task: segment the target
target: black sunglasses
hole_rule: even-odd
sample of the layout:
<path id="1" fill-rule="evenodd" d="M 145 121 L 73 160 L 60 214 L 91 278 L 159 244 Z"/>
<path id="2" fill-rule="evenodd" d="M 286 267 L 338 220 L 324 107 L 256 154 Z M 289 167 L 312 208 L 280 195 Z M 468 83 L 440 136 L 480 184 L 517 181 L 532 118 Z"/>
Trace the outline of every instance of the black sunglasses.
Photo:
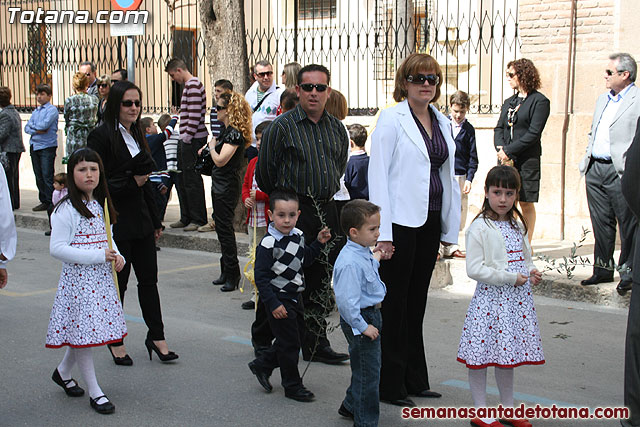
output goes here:
<path id="1" fill-rule="evenodd" d="M 614 73 L 619 75 L 620 74 L 625 72 L 623 71 L 615 71 L 607 69 L 606 68 L 605 73 L 608 76 L 612 76 Z"/>
<path id="2" fill-rule="evenodd" d="M 408 75 L 406 79 L 409 83 L 412 83 L 418 85 L 423 85 L 426 80 L 431 86 L 437 86 L 440 81 L 439 75 L 434 74 L 430 74 L 426 75 L 418 73 L 413 75 Z"/>
<path id="3" fill-rule="evenodd" d="M 141 103 L 140 100 L 123 100 L 122 102 L 121 100 L 121 105 L 125 107 L 131 107 L 135 104 L 136 107 L 140 107 Z"/>
<path id="4" fill-rule="evenodd" d="M 318 84 L 304 83 L 299 85 L 299 86 L 303 91 L 307 92 L 311 92 L 314 88 L 319 92 L 323 92 L 327 90 L 328 86 L 329 85 L 323 84 Z"/>
<path id="5" fill-rule="evenodd" d="M 109 85 L 105 83 L 102 83 L 97 85 L 99 89 L 100 88 L 104 88 L 109 87 Z"/>
<path id="6" fill-rule="evenodd" d="M 219 111 L 226 110 L 227 108 L 227 106 L 224 106 L 216 105 L 216 110 Z"/>
<path id="7" fill-rule="evenodd" d="M 516 75 L 516 73 L 510 72 L 507 71 L 506 74 L 507 77 L 511 79 L 513 79 Z"/>
<path id="8" fill-rule="evenodd" d="M 256 73 L 257 76 L 261 78 L 263 78 L 267 76 L 270 76 L 274 73 L 271 71 L 268 71 L 264 72 Z"/>

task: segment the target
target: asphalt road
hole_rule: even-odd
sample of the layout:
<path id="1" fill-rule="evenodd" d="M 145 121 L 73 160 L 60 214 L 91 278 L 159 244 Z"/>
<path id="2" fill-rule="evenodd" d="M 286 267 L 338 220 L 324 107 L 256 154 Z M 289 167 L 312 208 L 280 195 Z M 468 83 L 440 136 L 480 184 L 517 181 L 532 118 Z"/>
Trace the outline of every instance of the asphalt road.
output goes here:
<path id="1" fill-rule="evenodd" d="M 205 426 L 350 426 L 350 422 L 336 414 L 350 378 L 349 365 L 333 366 L 312 363 L 304 379 L 305 385 L 317 395 L 313 403 L 300 403 L 284 398 L 277 370 L 272 378 L 274 393 L 266 394 L 248 369 L 246 364 L 253 359 L 249 329 L 253 312 L 241 310 L 239 305 L 249 297 L 239 292 L 223 293 L 209 283 L 219 273 L 218 254 L 165 248 L 159 252 L 159 284 L 168 344 L 181 356 L 177 363 L 165 365 L 155 359 L 149 362 L 143 342 L 147 330 L 142 322 L 133 279 L 129 286 L 125 308 L 129 332 L 126 344 L 135 364 L 131 367 L 114 366 L 107 350 L 101 347 L 93 350 L 98 382 L 117 407 L 115 414 L 105 416 L 95 413 L 89 406 L 88 397 L 68 398 L 49 377 L 63 356 L 63 350 L 45 349 L 44 342 L 49 316 L 60 272 L 60 263 L 49 255 L 47 238 L 39 231 L 19 229 L 18 255 L 9 265 L 9 284 L 0 294 L 0 349 L 2 394 L 0 398 L 0 426 Z M 622 406 L 624 332 L 626 327 L 626 311 L 567 301 L 535 298 L 547 363 L 541 366 L 517 368 L 515 372 L 515 390 L 518 401 L 530 405 L 616 406 Z M 467 387 L 467 369 L 455 360 L 463 320 L 470 296 L 440 291 L 430 293 L 424 328 L 432 388 L 444 394 L 439 400 L 415 399 L 419 406 L 470 406 L 472 401 Z M 578 421 L 533 420 L 534 426 L 618 426 L 617 420 Z M 417 423 L 401 419 L 401 408 L 381 404 L 380 426 L 396 426 Z M 337 329 L 330 338 L 335 349 L 346 351 L 346 340 Z M 491 368 L 489 374 L 489 404 L 499 403 Z M 467 426 L 468 420 L 419 421 L 444 426 Z M 76 369 L 74 376 L 84 385 Z M 301 361 L 301 372 L 307 364 Z"/>

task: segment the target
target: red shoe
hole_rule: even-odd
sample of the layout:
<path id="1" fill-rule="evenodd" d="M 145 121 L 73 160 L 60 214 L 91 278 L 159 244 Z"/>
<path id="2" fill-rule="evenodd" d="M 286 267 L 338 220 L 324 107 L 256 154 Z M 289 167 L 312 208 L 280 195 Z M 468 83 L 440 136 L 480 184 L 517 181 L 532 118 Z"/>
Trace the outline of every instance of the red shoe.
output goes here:
<path id="1" fill-rule="evenodd" d="M 475 418 L 470 420 L 470 424 L 473 426 L 480 427 L 503 427 L 505 426 L 498 421 L 495 421 L 490 424 L 488 424 L 484 422 L 478 418 Z"/>
<path id="2" fill-rule="evenodd" d="M 500 421 L 505 424 L 514 427 L 532 427 L 532 424 L 526 419 L 501 419 Z"/>
<path id="3" fill-rule="evenodd" d="M 466 258 L 466 255 L 459 250 L 455 250 L 450 256 L 450 257 L 457 258 Z"/>

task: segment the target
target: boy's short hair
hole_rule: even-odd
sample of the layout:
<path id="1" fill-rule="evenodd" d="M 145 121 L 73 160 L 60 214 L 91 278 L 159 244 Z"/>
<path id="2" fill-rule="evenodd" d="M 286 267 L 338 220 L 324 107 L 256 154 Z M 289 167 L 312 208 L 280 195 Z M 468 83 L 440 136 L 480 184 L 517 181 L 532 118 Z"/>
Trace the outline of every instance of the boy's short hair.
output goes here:
<path id="1" fill-rule="evenodd" d="M 54 175 L 53 180 L 58 183 L 66 186 L 67 174 L 63 172 Z"/>
<path id="2" fill-rule="evenodd" d="M 157 123 L 161 130 L 164 130 L 171 120 L 171 116 L 168 114 L 162 114 L 158 119 Z"/>
<path id="3" fill-rule="evenodd" d="M 380 207 L 366 200 L 360 199 L 354 199 L 356 200 L 349 201 L 343 208 L 340 215 L 341 226 L 344 232 L 348 235 L 351 228 L 355 228 L 358 229 L 363 226 L 368 218 L 375 214 L 380 212 Z"/>
<path id="4" fill-rule="evenodd" d="M 226 90 L 231 91 L 233 91 L 233 84 L 228 80 L 224 79 L 220 79 L 216 81 L 215 80 L 214 87 L 221 87 Z"/>
<path id="5" fill-rule="evenodd" d="M 146 132 L 146 129 L 152 126 L 154 122 L 152 118 L 150 117 L 145 117 L 140 120 L 140 125 L 142 129 L 142 130 Z"/>
<path id="6" fill-rule="evenodd" d="M 364 147 L 366 143 L 368 135 L 366 130 L 363 125 L 357 124 L 353 124 L 348 126 L 349 135 L 351 140 L 353 141 L 356 146 L 360 147 Z"/>
<path id="7" fill-rule="evenodd" d="M 52 96 L 52 90 L 50 86 L 46 84 L 40 84 L 36 86 L 36 94 L 42 93 L 43 92 L 47 94 L 48 96 Z"/>
<path id="8" fill-rule="evenodd" d="M 282 92 L 280 99 L 280 104 L 284 112 L 294 109 L 299 102 L 299 99 L 295 88 L 288 88 Z"/>
<path id="9" fill-rule="evenodd" d="M 257 125 L 254 132 L 256 135 L 264 133 L 264 131 L 272 122 L 271 120 L 267 120 L 262 122 Z"/>
<path id="10" fill-rule="evenodd" d="M 465 108 L 465 109 L 469 109 L 470 105 L 470 98 L 469 96 L 466 92 L 458 90 L 450 96 L 450 105 L 456 104 L 461 106 Z"/>
<path id="11" fill-rule="evenodd" d="M 294 191 L 287 189 L 275 189 L 269 196 L 269 208 L 272 212 L 275 210 L 275 206 L 277 201 L 294 201 L 299 204 L 299 199 L 297 195 Z"/>
<path id="12" fill-rule="evenodd" d="M 179 68 L 185 70 L 185 71 L 189 71 L 186 64 L 182 59 L 178 58 L 172 58 L 167 64 L 165 68 L 166 73 L 167 72 L 171 72 L 175 71 Z"/>

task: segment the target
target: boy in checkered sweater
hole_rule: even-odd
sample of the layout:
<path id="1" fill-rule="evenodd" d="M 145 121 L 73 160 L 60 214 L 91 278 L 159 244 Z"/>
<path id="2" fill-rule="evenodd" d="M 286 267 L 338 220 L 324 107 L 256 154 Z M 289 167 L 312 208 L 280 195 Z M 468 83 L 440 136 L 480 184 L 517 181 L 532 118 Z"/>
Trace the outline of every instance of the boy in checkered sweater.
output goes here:
<path id="1" fill-rule="evenodd" d="M 302 267 L 312 264 L 324 245 L 331 237 L 329 229 L 324 227 L 318 234 L 317 239 L 307 246 L 302 232 L 295 227 L 300 214 L 297 195 L 293 192 L 285 190 L 275 190 L 269 196 L 270 207 L 268 214 L 271 221 L 266 234 L 256 249 L 256 258 L 254 270 L 255 279 L 259 292 L 259 303 L 264 304 L 268 315 L 268 320 L 275 339 L 274 343 L 249 364 L 249 368 L 268 393 L 272 390 L 269 378 L 274 368 L 280 367 L 282 382 L 286 397 L 303 402 L 308 402 L 314 399 L 314 394 L 303 386 L 298 369 L 298 359 L 304 328 L 303 310 L 301 293 L 304 289 L 304 279 Z"/>

